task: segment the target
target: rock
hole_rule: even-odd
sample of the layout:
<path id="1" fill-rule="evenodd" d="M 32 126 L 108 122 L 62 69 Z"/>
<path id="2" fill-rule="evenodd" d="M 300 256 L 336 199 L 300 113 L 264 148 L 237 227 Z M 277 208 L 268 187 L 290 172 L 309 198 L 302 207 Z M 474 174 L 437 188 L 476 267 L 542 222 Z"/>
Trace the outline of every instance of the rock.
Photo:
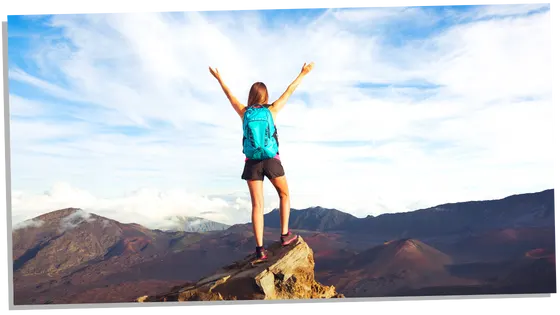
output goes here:
<path id="1" fill-rule="evenodd" d="M 284 247 L 278 242 L 273 244 L 268 248 L 268 260 L 255 266 L 251 265 L 252 254 L 241 260 L 220 269 L 213 274 L 203 278 L 193 285 L 184 287 L 177 287 L 162 295 L 142 296 L 135 301 L 140 302 L 181 301 L 243 300 L 307 299 L 340 298 L 345 297 L 337 293 L 334 286 L 325 286 L 315 281 L 313 251 L 302 238 L 298 237 L 294 243 Z"/>

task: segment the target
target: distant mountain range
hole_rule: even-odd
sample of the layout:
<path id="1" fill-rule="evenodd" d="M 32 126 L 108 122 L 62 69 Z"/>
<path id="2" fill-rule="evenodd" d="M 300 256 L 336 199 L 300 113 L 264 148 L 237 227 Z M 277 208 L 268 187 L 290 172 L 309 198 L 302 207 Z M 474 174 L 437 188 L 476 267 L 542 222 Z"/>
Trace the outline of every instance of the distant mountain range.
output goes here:
<path id="1" fill-rule="evenodd" d="M 375 217 L 358 218 L 338 210 L 318 207 L 291 211 L 290 226 L 313 249 L 315 264 L 315 279 L 326 285 L 333 285 L 347 297 L 441 294 L 475 294 L 556 292 L 554 204 L 554 190 L 547 190 L 542 192 L 517 195 L 498 200 L 455 203 L 404 213 L 386 214 Z M 143 295 L 153 295 L 175 286 L 196 281 L 222 267 L 253 252 L 255 244 L 251 224 L 240 224 L 229 226 L 210 221 L 181 217 L 169 218 L 176 224 L 175 231 L 152 230 L 136 224 L 125 224 L 74 208 L 68 208 L 47 213 L 14 226 L 12 233 L 15 304 L 126 302 Z M 275 210 L 265 215 L 265 245 L 279 239 L 279 212 Z"/>
<path id="2" fill-rule="evenodd" d="M 320 207 L 314 207 L 301 210 L 295 209 L 291 209 L 290 214 L 289 226 L 294 229 L 297 229 L 313 231 L 329 231 L 342 229 L 352 223 L 361 220 L 352 215 L 335 209 L 328 209 Z M 275 209 L 264 216 L 265 226 L 273 228 L 280 228 L 280 213 L 278 209 Z"/>
<path id="3" fill-rule="evenodd" d="M 554 224 L 554 190 L 550 189 L 541 192 L 516 195 L 499 200 L 475 201 L 445 204 L 425 209 L 408 212 L 384 214 L 377 216 L 368 216 L 364 218 L 358 218 L 338 210 L 318 207 L 291 211 L 289 224 L 292 229 L 296 229 L 329 232 L 345 232 L 360 233 L 382 239 L 409 238 L 423 238 L 466 233 L 471 234 L 495 229 L 506 228 L 537 227 L 550 226 Z M 276 209 L 265 215 L 265 226 L 273 228 L 279 228 L 279 211 Z"/>
<path id="4" fill-rule="evenodd" d="M 204 233 L 204 232 L 225 230 L 231 226 L 224 224 L 198 217 L 180 216 L 176 216 L 169 216 L 164 219 L 166 223 L 166 230 L 174 231 L 195 232 Z"/>

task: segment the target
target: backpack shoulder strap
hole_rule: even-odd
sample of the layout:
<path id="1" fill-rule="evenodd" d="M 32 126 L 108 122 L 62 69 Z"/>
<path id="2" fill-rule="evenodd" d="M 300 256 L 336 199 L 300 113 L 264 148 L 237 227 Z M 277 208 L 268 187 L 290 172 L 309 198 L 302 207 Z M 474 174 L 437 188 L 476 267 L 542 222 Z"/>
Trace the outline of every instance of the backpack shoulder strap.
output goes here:
<path id="1" fill-rule="evenodd" d="M 251 107 L 258 108 L 262 107 L 267 108 L 271 107 L 273 105 L 271 104 L 254 104 L 247 106 L 247 108 Z"/>

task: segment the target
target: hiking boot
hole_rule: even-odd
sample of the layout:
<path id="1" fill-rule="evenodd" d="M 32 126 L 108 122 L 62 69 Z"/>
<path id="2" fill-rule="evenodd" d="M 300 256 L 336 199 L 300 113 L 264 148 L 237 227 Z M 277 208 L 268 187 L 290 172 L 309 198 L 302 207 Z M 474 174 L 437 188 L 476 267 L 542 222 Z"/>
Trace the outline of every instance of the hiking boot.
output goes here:
<path id="1" fill-rule="evenodd" d="M 267 260 L 268 256 L 266 251 L 263 246 L 262 248 L 257 247 L 255 254 L 255 258 L 252 262 L 252 264 L 255 264 L 263 262 Z"/>
<path id="2" fill-rule="evenodd" d="M 292 233 L 291 231 L 287 231 L 289 232 L 285 235 L 281 235 L 281 240 L 282 246 L 285 246 L 290 244 L 297 239 L 297 235 Z"/>

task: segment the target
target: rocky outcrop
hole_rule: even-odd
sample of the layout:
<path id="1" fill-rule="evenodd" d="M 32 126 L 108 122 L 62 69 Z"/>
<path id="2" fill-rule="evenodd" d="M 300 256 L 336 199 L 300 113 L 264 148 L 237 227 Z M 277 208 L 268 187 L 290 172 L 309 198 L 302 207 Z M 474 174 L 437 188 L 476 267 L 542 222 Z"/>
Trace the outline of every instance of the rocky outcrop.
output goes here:
<path id="1" fill-rule="evenodd" d="M 269 257 L 267 261 L 254 266 L 251 263 L 252 255 L 248 256 L 241 260 L 222 268 L 210 276 L 203 278 L 193 285 L 173 288 L 167 293 L 159 295 L 138 297 L 137 302 L 184 301 L 240 300 L 306 299 L 339 298 L 345 297 L 337 293 L 334 286 L 325 286 L 315 281 L 314 269 L 315 265 L 312 248 L 299 236 L 297 241 L 283 248 L 280 243 L 275 243 L 267 248 Z"/>

